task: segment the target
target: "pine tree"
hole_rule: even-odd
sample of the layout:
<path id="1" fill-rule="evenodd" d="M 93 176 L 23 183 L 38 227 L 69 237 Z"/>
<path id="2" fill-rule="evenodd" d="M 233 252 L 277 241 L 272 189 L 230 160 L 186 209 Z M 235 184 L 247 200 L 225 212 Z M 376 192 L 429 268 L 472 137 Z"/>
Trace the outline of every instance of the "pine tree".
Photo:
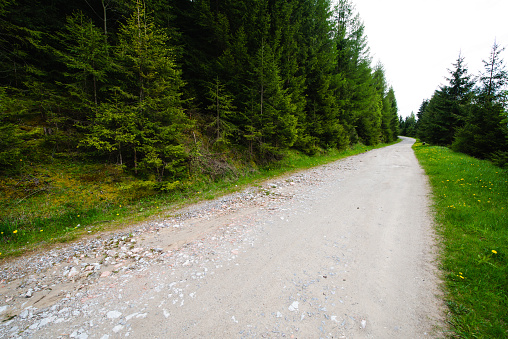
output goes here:
<path id="1" fill-rule="evenodd" d="M 379 63 L 375 68 L 373 74 L 373 85 L 378 93 L 382 98 L 381 121 L 381 130 L 382 138 L 383 142 L 389 142 L 393 140 L 394 128 L 392 125 L 393 112 L 392 111 L 392 100 L 394 100 L 393 89 L 391 89 L 392 92 L 389 98 L 388 96 L 387 87 L 385 76 L 385 72 L 383 66 Z"/>
<path id="2" fill-rule="evenodd" d="M 504 62 L 501 56 L 505 49 L 501 47 L 495 41 L 494 43 L 488 60 L 483 60 L 485 71 L 480 76 L 481 87 L 479 95 L 481 101 L 488 101 L 497 103 L 506 104 L 506 85 L 508 82 L 508 73 L 505 67 Z"/>
<path id="3" fill-rule="evenodd" d="M 261 133 L 259 146 L 262 153 L 269 154 L 274 154 L 278 153 L 278 149 L 284 149 L 292 146 L 296 138 L 296 119 L 292 113 L 293 109 L 289 100 L 282 87 L 282 82 L 279 75 L 279 71 L 273 51 L 270 45 L 262 40 L 261 45 L 256 55 L 252 80 L 252 93 L 256 95 L 251 98 L 252 115 L 250 117 L 253 127 Z"/>
<path id="4" fill-rule="evenodd" d="M 425 140 L 426 132 L 426 128 L 425 126 L 427 121 L 426 114 L 426 109 L 429 103 L 429 99 L 424 99 L 426 100 L 423 100 L 420 106 L 416 116 L 417 117 L 416 126 L 416 136 L 422 140 Z"/>
<path id="5" fill-rule="evenodd" d="M 508 127 L 503 121 L 503 116 L 506 106 L 506 93 L 504 88 L 508 81 L 508 74 L 505 68 L 501 53 L 505 50 L 494 43 L 489 59 L 483 61 L 485 70 L 480 76 L 481 86 L 478 90 L 477 99 L 475 103 L 469 106 L 469 112 L 465 119 L 465 125 L 457 130 L 452 148 L 457 151 L 465 153 L 481 158 L 494 158 L 498 163 L 503 164 L 508 163 Z"/>
<path id="6" fill-rule="evenodd" d="M 21 107 L 17 107 L 19 104 L 18 100 L 9 97 L 5 88 L 0 87 L 0 135 L 2 136 L 0 139 L 0 174 L 9 174 L 18 172 L 22 164 L 22 149 L 23 139 L 19 136 L 18 127 L 15 123 L 16 117 L 24 109 Z"/>
<path id="7" fill-rule="evenodd" d="M 387 120 L 387 124 L 391 133 L 391 135 L 388 134 L 388 142 L 397 140 L 399 134 L 398 125 L 398 108 L 395 93 L 392 86 L 390 87 L 387 94 L 385 99 L 387 100 L 388 104 Z"/>
<path id="8" fill-rule="evenodd" d="M 105 85 L 107 81 L 108 71 L 111 72 L 112 68 L 112 61 L 109 57 L 108 51 L 110 48 L 105 39 L 104 34 L 100 28 L 96 27 L 90 19 L 85 17 L 82 12 L 78 12 L 68 17 L 65 31 L 59 34 L 59 40 L 61 45 L 65 46 L 65 52 L 55 49 L 54 53 L 60 58 L 67 68 L 65 74 L 67 81 L 63 84 L 67 93 L 66 98 L 68 98 L 67 106 L 69 110 L 75 111 L 78 115 L 83 113 L 86 115 L 79 120 L 86 120 L 90 118 L 90 113 L 85 113 L 95 110 L 101 101 L 101 97 Z"/>
<path id="9" fill-rule="evenodd" d="M 305 44 L 308 48 L 307 64 L 305 77 L 306 81 L 305 85 L 306 89 L 305 94 L 307 98 L 308 133 L 313 137 L 310 141 L 318 145 L 311 145 L 325 148 L 342 148 L 349 145 L 349 139 L 341 118 L 341 111 L 337 100 L 339 80 L 335 72 L 336 52 L 334 41 L 330 38 L 334 29 L 332 19 L 331 3 L 327 0 L 309 2 L 310 19 L 305 22 L 304 30 L 307 34 Z"/>
<path id="10" fill-rule="evenodd" d="M 102 104 L 83 143 L 98 149 L 117 153 L 120 164 L 128 164 L 135 172 L 142 171 L 155 174 L 158 180 L 162 180 L 167 173 L 177 177 L 184 168 L 185 154 L 183 146 L 183 130 L 190 124 L 182 109 L 181 90 L 183 84 L 171 50 L 168 45 L 168 36 L 153 23 L 153 17 L 148 15 L 143 2 L 136 0 L 134 12 L 119 30 L 119 42 L 115 53 L 119 69 L 118 84 L 110 90 L 110 100 Z"/>
<path id="11" fill-rule="evenodd" d="M 451 127 L 455 120 L 451 118 L 450 112 L 451 110 L 451 103 L 445 87 L 443 89 L 435 91 L 424 112 L 424 117 L 421 128 L 422 132 L 422 140 L 437 145 L 449 145 L 455 132 Z"/>
<path id="12" fill-rule="evenodd" d="M 280 75 L 282 87 L 293 108 L 293 114 L 297 119 L 297 139 L 294 144 L 301 149 L 310 143 L 311 138 L 307 129 L 307 122 L 305 109 L 307 102 L 305 94 L 305 68 L 307 47 L 303 41 L 303 26 L 306 19 L 304 9 L 307 5 L 308 1 L 294 0 L 289 1 L 273 2 L 271 10 L 272 34 L 277 36 L 278 43 L 276 52 L 280 71 Z"/>
<path id="13" fill-rule="evenodd" d="M 401 115 L 399 118 L 399 126 L 400 134 L 404 136 L 412 137 L 416 137 L 416 117 L 414 113 L 415 112 L 411 112 L 411 115 L 403 119 Z"/>
<path id="14" fill-rule="evenodd" d="M 446 79 L 450 82 L 447 86 L 443 86 L 436 90 L 425 111 L 425 116 L 422 123 L 420 135 L 427 141 L 434 144 L 443 145 L 450 145 L 453 141 L 457 129 L 463 126 L 467 110 L 472 98 L 472 88 L 474 84 L 467 72 L 467 68 L 464 63 L 464 59 L 460 54 L 454 66 L 454 70 L 449 70 L 451 77 Z"/>
<path id="15" fill-rule="evenodd" d="M 370 64 L 369 50 L 364 32 L 364 26 L 352 3 L 348 0 L 340 0 L 335 10 L 336 29 L 334 36 L 334 41 L 337 51 L 337 62 L 336 71 L 340 78 L 340 87 L 337 94 L 344 123 L 348 128 L 351 142 L 361 141 L 368 144 L 375 144 L 379 142 L 381 137 L 381 130 L 382 102 L 384 94 L 380 94 L 376 89 Z"/>
<path id="16" fill-rule="evenodd" d="M 215 116 L 207 127 L 213 129 L 214 138 L 212 144 L 216 145 L 219 147 L 228 145 L 233 135 L 236 130 L 236 126 L 231 123 L 230 120 L 231 116 L 236 114 L 236 108 L 233 103 L 233 98 L 227 91 L 224 84 L 220 83 L 218 77 L 214 83 L 209 83 L 208 87 L 209 91 L 207 96 L 209 104 L 207 108 L 215 114 Z"/>

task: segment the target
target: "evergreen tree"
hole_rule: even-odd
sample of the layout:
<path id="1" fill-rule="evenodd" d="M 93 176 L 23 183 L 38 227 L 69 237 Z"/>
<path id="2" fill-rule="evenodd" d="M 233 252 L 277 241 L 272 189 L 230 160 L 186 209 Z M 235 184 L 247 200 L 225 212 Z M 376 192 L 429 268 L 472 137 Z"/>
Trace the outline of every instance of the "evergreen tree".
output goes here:
<path id="1" fill-rule="evenodd" d="M 273 51 L 269 44 L 262 42 L 256 57 L 256 61 L 252 81 L 251 93 L 255 95 L 251 98 L 251 105 L 252 109 L 250 118 L 251 124 L 257 131 L 261 132 L 260 142 L 259 146 L 262 153 L 269 153 L 276 154 L 278 148 L 283 149 L 292 146 L 296 138 L 296 119 L 292 113 L 293 108 L 282 87 L 282 82 L 279 75 L 279 71 Z"/>
<path id="2" fill-rule="evenodd" d="M 305 10 L 308 6 L 309 1 L 291 0 L 292 1 L 274 2 L 270 10 L 272 25 L 272 34 L 277 35 L 278 44 L 276 53 L 279 60 L 279 66 L 282 87 L 292 106 L 293 114 L 297 119 L 297 139 L 294 146 L 304 149 L 306 145 L 311 144 L 311 138 L 307 129 L 306 108 L 307 102 L 305 94 L 305 69 L 307 54 L 307 47 L 304 42 L 303 26 L 305 21 L 309 19 L 305 17 Z"/>
<path id="3" fill-rule="evenodd" d="M 500 54 L 505 50 L 494 43 L 489 59 L 483 61 L 485 70 L 480 77 L 481 84 L 478 90 L 477 99 L 473 105 L 470 105 L 469 115 L 465 118 L 466 124 L 457 131 L 453 145 L 453 149 L 465 153 L 481 158 L 495 158 L 501 164 L 508 163 L 508 127 L 503 121 L 503 115 L 506 105 L 506 93 L 504 88 L 508 80 L 508 74 L 505 69 L 504 62 Z"/>
<path id="4" fill-rule="evenodd" d="M 409 116 L 404 119 L 400 115 L 399 122 L 399 126 L 400 134 L 404 136 L 412 137 L 416 137 L 416 118 L 413 112 L 412 112 L 410 116 Z"/>
<path id="5" fill-rule="evenodd" d="M 489 101 L 493 103 L 498 103 L 505 105 L 507 100 L 506 95 L 506 85 L 508 82 L 508 73 L 505 68 L 504 61 L 501 56 L 501 53 L 504 52 L 505 48 L 501 48 L 495 41 L 494 43 L 488 60 L 483 60 L 485 71 L 480 76 L 481 87 L 479 91 L 479 97 L 481 101 Z"/>
<path id="6" fill-rule="evenodd" d="M 416 136 L 422 140 L 425 140 L 426 133 L 425 129 L 426 119 L 427 121 L 425 112 L 429 102 L 428 98 L 422 101 L 422 102 L 417 113 L 416 130 Z"/>
<path id="7" fill-rule="evenodd" d="M 443 145 L 449 144 L 454 132 L 451 128 L 452 121 L 450 117 L 451 104 L 445 88 L 440 90 L 436 90 L 430 100 L 423 114 L 419 131 L 420 131 L 420 138 L 424 141 L 434 144 Z"/>
<path id="8" fill-rule="evenodd" d="M 426 116 L 422 117 L 422 124 L 420 134 L 422 139 L 431 143 L 441 145 L 450 145 L 453 141 L 456 130 L 463 126 L 467 108 L 471 101 L 472 95 L 472 89 L 474 85 L 470 77 L 467 73 L 467 68 L 464 63 L 464 59 L 460 54 L 454 66 L 455 70 L 449 70 L 451 77 L 447 78 L 449 85 L 443 86 L 435 92 L 424 112 Z"/>
<path id="9" fill-rule="evenodd" d="M 321 0 L 309 5 L 310 15 L 305 23 L 304 30 L 309 33 L 305 36 L 305 44 L 308 48 L 307 64 L 305 76 L 306 81 L 305 85 L 306 89 L 305 94 L 307 98 L 307 129 L 310 136 L 308 142 L 313 142 L 313 146 L 342 148 L 349 145 L 349 138 L 341 120 L 341 111 L 337 100 L 339 80 L 335 72 L 336 52 L 334 42 L 330 38 L 334 28 L 332 20 L 331 2 L 327 0 Z"/>
<path id="10" fill-rule="evenodd" d="M 232 136 L 236 129 L 236 126 L 229 121 L 231 115 L 235 115 L 236 108 L 233 104 L 233 98 L 226 90 L 224 86 L 217 77 L 215 83 L 209 83 L 208 90 L 209 88 L 208 97 L 209 103 L 208 109 L 214 112 L 215 116 L 211 123 L 207 126 L 213 130 L 213 135 L 215 135 L 212 144 L 219 146 L 224 146 L 229 144 Z"/>
<path id="11" fill-rule="evenodd" d="M 110 48 L 105 39 L 104 34 L 100 28 L 96 27 L 90 19 L 86 18 L 82 12 L 78 12 L 68 17 L 64 32 L 59 34 L 59 39 L 62 46 L 65 46 L 66 51 L 55 50 L 55 52 L 67 67 L 67 72 L 64 73 L 67 81 L 63 84 L 67 93 L 68 101 L 67 110 L 77 112 L 78 117 L 81 114 L 86 115 L 79 120 L 85 120 L 91 118 L 89 111 L 94 111 L 100 102 L 103 88 L 107 81 L 108 71 L 111 72 L 112 68 L 112 61 L 108 53 Z"/>
<path id="12" fill-rule="evenodd" d="M 83 155 L 113 159 L 135 173 L 161 180 L 182 171 L 190 141 L 185 135 L 192 125 L 183 108 L 198 124 L 193 134 L 194 145 L 207 145 L 225 152 L 229 148 L 248 148 L 258 161 L 278 158 L 282 150 L 293 147 L 311 154 L 328 147 L 342 148 L 359 141 L 369 144 L 392 138 L 396 133 L 396 104 L 394 92 L 388 89 L 383 73 L 371 68 L 363 25 L 350 0 L 341 0 L 334 12 L 331 8 L 331 0 L 248 0 L 244 1 L 176 0 L 169 4 L 161 0 L 97 0 L 81 2 L 58 0 L 35 2 L 27 0 L 5 0 L 0 5 L 0 88 L 3 104 L 0 128 L 5 140 L 0 147 L 1 159 L 7 160 L 42 145 L 55 156 L 64 151 L 74 153 L 78 144 Z M 32 125 L 28 134 L 19 131 L 18 125 L 29 121 Z"/>
<path id="13" fill-rule="evenodd" d="M 398 108 L 395 93 L 392 86 L 390 87 L 386 96 L 386 100 L 388 101 L 387 124 L 392 135 L 388 134 L 388 138 L 387 140 L 388 142 L 397 140 L 399 134 L 398 125 Z"/>
<path id="14" fill-rule="evenodd" d="M 381 128 L 382 138 L 383 142 L 392 142 L 397 136 L 398 118 L 394 92 L 392 87 L 389 92 L 387 89 L 384 67 L 380 64 L 378 64 L 375 69 L 373 75 L 373 81 L 375 89 L 382 98 Z M 394 123 L 394 115 L 396 119 Z M 395 112 L 393 111 L 395 106 Z"/>
<path id="15" fill-rule="evenodd" d="M 136 0 L 134 12 L 120 30 L 116 56 L 119 67 L 119 83 L 110 90 L 111 100 L 102 104 L 96 115 L 83 144 L 92 146 L 98 149 L 116 153 L 121 164 L 125 163 L 135 171 L 142 170 L 148 173 L 156 174 L 158 180 L 162 180 L 165 174 L 177 175 L 182 171 L 185 154 L 182 144 L 183 138 L 183 130 L 190 124 L 182 109 L 181 93 L 182 81 L 171 50 L 168 46 L 168 37 L 164 32 L 154 25 L 152 17 L 146 13 L 144 2 Z"/>
<path id="16" fill-rule="evenodd" d="M 359 140 L 367 144 L 375 144 L 379 142 L 381 137 L 381 122 L 384 92 L 382 95 L 376 88 L 376 84 L 373 80 L 369 51 L 364 33 L 364 25 L 359 16 L 355 11 L 354 5 L 348 0 L 341 0 L 335 9 L 335 17 L 336 25 L 334 40 L 337 51 L 336 71 L 339 77 L 340 86 L 337 95 L 344 123 L 349 131 L 350 141 L 355 142 Z"/>
<path id="17" fill-rule="evenodd" d="M 15 119 L 21 109 L 17 107 L 17 102 L 8 96 L 5 89 L 0 87 L 0 135 L 2 136 L 0 139 L 0 174 L 5 174 L 16 173 L 22 165 L 22 147 L 23 139 L 19 137 L 18 126 L 14 123 L 16 119 Z"/>

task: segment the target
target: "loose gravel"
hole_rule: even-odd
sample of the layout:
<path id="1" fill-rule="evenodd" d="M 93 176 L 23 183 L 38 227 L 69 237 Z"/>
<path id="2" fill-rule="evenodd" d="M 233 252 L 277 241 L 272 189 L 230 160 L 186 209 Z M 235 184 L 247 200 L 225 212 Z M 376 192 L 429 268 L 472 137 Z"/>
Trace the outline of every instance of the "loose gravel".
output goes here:
<path id="1" fill-rule="evenodd" d="M 24 256 L 0 264 L 0 337 L 17 338 L 45 337 L 48 328 L 56 327 L 65 329 L 60 335 L 52 333 L 51 337 L 64 338 L 89 338 L 89 328 L 99 325 L 90 321 L 74 327 L 68 325 L 81 321 L 98 312 L 105 314 L 104 322 L 122 318 L 120 322 L 111 329 L 113 333 L 124 332 L 129 320 L 145 318 L 142 308 L 127 315 L 120 311 L 108 309 L 106 300 L 121 296 L 121 288 L 152 266 L 157 265 L 173 271 L 182 267 L 195 267 L 190 279 L 201 279 L 211 274 L 210 270 L 220 268 L 234 260 L 243 246 L 253 243 L 260 229 L 251 215 L 242 225 L 231 223 L 221 224 L 220 220 L 232 215 L 242 219 L 242 211 L 254 209 L 264 210 L 271 214 L 283 212 L 280 205 L 295 198 L 294 188 L 298 186 L 298 199 L 302 199 L 331 175 L 336 175 L 337 170 L 348 171 L 355 169 L 352 161 L 346 160 L 264 183 L 260 187 L 255 187 L 211 201 L 207 201 L 173 212 L 172 216 L 162 217 L 113 233 L 101 234 L 42 252 Z M 184 304 L 184 297 L 178 281 L 169 286 L 173 293 L 171 302 Z M 203 228 L 203 224 L 211 220 L 217 226 L 211 229 Z M 205 262 L 214 264 L 208 269 L 202 258 L 213 257 Z M 110 338 L 106 333 L 102 338 Z M 186 296 L 193 298 L 192 293 Z M 297 303 L 291 306 L 297 308 Z"/>
<path id="2" fill-rule="evenodd" d="M 189 206 L 112 233 L 105 233 L 0 263 L 0 338 L 7 338 L 190 338 L 213 337 L 236 338 L 384 338 L 439 337 L 431 328 L 440 322 L 441 309 L 434 262 L 433 235 L 427 208 L 425 179 L 410 148 L 412 141 L 406 138 L 400 144 L 366 153 L 269 181 L 234 194 Z"/>

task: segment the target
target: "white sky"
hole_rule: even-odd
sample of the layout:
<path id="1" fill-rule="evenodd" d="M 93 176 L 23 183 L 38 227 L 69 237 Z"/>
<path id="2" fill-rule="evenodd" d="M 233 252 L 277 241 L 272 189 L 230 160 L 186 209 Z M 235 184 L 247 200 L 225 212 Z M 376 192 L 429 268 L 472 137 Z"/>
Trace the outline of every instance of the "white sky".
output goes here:
<path id="1" fill-rule="evenodd" d="M 502 55 L 506 65 L 508 65 L 508 0 L 420 0 L 416 1 L 400 0 L 352 0 L 364 24 L 374 66 L 379 61 L 384 65 L 386 78 L 395 91 L 399 112 L 404 117 L 409 115 L 412 111 L 416 114 L 423 100 L 430 98 L 439 85 L 448 83 L 444 78 L 449 76 L 447 69 L 452 69 L 460 51 L 464 57 L 470 74 L 475 75 L 484 70 L 482 60 L 488 59 L 494 41 L 507 49 Z"/>

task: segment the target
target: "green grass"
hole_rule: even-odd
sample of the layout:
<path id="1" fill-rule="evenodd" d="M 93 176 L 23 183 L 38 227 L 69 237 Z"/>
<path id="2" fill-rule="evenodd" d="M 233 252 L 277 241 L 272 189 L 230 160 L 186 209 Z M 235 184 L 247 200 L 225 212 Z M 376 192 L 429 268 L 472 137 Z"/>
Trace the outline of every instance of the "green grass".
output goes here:
<path id="1" fill-rule="evenodd" d="M 0 259 L 21 254 L 34 249 L 42 249 L 55 243 L 68 241 L 104 230 L 116 230 L 184 205 L 204 200 L 210 200 L 225 194 L 234 192 L 261 181 L 293 171 L 320 165 L 375 148 L 387 145 L 383 144 L 374 147 L 359 145 L 345 151 L 331 150 L 315 156 L 307 156 L 295 151 L 289 151 L 282 160 L 262 168 L 239 168 L 235 177 L 226 177 L 213 181 L 202 175 L 192 176 L 180 185 L 178 189 L 163 193 L 153 190 L 143 182 L 123 172 L 118 166 L 62 161 L 41 165 L 25 164 L 23 170 L 24 176 L 13 178 L 0 178 Z"/>
<path id="2" fill-rule="evenodd" d="M 441 265 L 444 275 L 446 302 L 449 309 L 448 319 L 454 333 L 453 337 L 466 338 L 508 338 L 508 171 L 495 166 L 489 162 L 476 159 L 463 154 L 454 152 L 445 147 L 425 146 L 417 142 L 413 147 L 417 157 L 429 177 L 432 188 L 437 227 L 442 239 Z"/>

